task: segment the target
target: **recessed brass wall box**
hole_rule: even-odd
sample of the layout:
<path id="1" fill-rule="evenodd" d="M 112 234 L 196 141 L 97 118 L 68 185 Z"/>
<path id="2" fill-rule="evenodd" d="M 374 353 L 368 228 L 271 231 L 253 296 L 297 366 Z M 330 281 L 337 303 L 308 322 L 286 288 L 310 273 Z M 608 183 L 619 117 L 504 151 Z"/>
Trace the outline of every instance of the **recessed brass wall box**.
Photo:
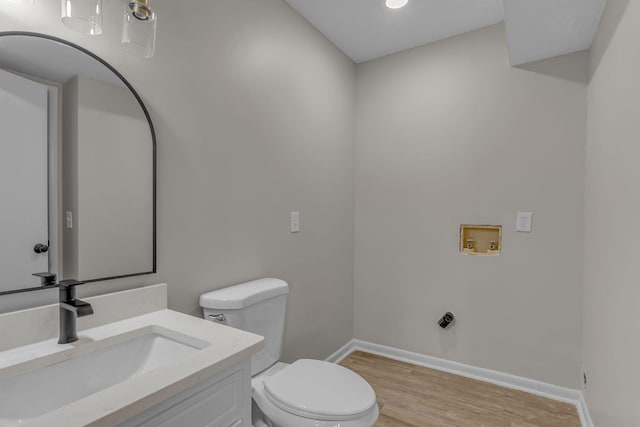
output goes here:
<path id="1" fill-rule="evenodd" d="M 502 244 L 501 238 L 502 230 L 502 225 L 461 225 L 460 230 L 460 253 L 471 255 L 494 256 L 501 254 Z"/>

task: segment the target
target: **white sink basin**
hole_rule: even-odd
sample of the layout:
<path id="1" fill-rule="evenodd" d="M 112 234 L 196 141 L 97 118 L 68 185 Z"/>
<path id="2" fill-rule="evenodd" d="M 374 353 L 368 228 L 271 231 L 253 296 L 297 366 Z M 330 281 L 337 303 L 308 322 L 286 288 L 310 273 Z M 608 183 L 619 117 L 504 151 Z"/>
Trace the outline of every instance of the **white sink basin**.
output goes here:
<path id="1" fill-rule="evenodd" d="M 186 359 L 191 355 L 208 346 L 207 342 L 155 325 L 146 327 L 98 341 L 81 340 L 63 351 L 19 364 L 0 370 L 0 426 L 17 425 L 26 419 L 37 417 L 101 391 L 167 365 Z"/>

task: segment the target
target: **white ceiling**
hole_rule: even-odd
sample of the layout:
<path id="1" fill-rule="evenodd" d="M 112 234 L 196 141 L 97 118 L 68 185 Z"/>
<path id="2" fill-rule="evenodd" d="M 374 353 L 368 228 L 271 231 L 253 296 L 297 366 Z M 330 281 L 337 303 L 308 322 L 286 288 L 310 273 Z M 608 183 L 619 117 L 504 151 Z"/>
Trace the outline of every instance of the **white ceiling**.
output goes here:
<path id="1" fill-rule="evenodd" d="M 591 45 L 607 0 L 504 0 L 505 22 L 512 65 L 517 65 L 588 49 Z"/>
<path id="2" fill-rule="evenodd" d="M 401 9 L 393 10 L 386 7 L 383 0 L 285 0 L 297 11 L 355 62 L 360 63 L 386 55 L 506 21 L 509 50 L 513 65 L 579 51 L 589 47 L 595 33 L 606 0 L 409 0 L 408 5 Z"/>

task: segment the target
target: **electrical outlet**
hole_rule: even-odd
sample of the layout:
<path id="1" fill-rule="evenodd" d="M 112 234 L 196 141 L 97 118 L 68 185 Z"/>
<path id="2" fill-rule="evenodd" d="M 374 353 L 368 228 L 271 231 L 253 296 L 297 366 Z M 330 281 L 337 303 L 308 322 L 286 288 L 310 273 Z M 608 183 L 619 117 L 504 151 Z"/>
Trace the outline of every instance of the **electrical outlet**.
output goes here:
<path id="1" fill-rule="evenodd" d="M 517 212 L 516 232 L 523 232 L 530 233 L 532 230 L 532 212 Z"/>

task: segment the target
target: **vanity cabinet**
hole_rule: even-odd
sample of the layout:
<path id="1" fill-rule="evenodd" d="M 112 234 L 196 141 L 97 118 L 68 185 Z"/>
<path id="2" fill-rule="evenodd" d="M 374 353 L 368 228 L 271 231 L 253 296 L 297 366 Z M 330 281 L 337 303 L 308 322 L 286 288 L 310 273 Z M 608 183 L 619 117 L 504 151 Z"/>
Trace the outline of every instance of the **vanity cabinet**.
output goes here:
<path id="1" fill-rule="evenodd" d="M 176 395 L 123 423 L 118 427 L 251 427 L 251 390 L 250 361 L 246 360 L 209 378 L 205 378 L 198 384 Z"/>
<path id="2" fill-rule="evenodd" d="M 166 309 L 162 309 L 121 320 L 113 318 L 113 313 L 121 314 L 122 308 L 137 302 L 137 308 L 149 301 L 157 288 L 86 298 L 96 311 L 97 320 L 103 313 L 112 315 L 103 325 L 78 331 L 79 340 L 73 344 L 60 345 L 55 338 L 0 350 L 0 425 L 27 425 L 35 427 L 116 427 L 251 427 L 251 357 L 263 348 L 263 337 Z M 56 304 L 31 310 L 0 315 L 0 330 L 23 329 L 25 337 L 30 330 L 22 325 L 47 325 L 59 309 Z M 64 387 L 60 388 L 60 378 L 65 378 Z M 165 296 L 166 286 L 161 285 Z"/>

